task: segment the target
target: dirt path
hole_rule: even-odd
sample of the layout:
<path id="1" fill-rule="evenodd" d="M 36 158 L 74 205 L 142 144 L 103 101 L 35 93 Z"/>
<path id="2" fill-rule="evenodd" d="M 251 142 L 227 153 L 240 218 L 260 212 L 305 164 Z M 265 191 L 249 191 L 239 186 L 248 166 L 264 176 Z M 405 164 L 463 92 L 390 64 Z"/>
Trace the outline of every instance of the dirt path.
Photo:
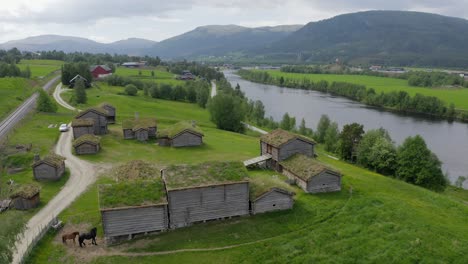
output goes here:
<path id="1" fill-rule="evenodd" d="M 66 108 L 70 110 L 77 110 L 77 109 L 70 105 L 62 99 L 60 95 L 63 90 L 62 88 L 62 84 L 60 83 L 59 83 L 56 88 L 53 94 L 53 96 L 57 103 Z"/>
<path id="2" fill-rule="evenodd" d="M 34 239 L 39 235 L 41 230 L 52 221 L 51 220 L 66 208 L 83 192 L 96 180 L 97 170 L 96 166 L 86 161 L 84 161 L 76 157 L 72 153 L 72 131 L 67 131 L 69 132 L 62 133 L 55 148 L 55 153 L 64 156 L 66 159 L 66 166 L 70 171 L 70 177 L 59 193 L 42 209 L 27 222 L 24 233 L 18 237 L 14 247 L 16 250 L 13 256 L 13 263 L 15 264 L 20 263 L 21 260 Z"/>
<path id="3" fill-rule="evenodd" d="M 217 93 L 217 89 L 215 81 L 212 81 L 211 84 L 212 85 L 211 92 L 211 97 L 217 96 L 216 95 Z"/>

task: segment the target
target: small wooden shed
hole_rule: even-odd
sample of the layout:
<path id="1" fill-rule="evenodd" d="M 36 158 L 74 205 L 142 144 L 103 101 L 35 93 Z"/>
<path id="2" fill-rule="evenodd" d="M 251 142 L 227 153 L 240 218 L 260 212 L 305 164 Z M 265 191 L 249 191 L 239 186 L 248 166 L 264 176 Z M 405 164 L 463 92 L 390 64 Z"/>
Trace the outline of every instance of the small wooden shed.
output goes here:
<path id="1" fill-rule="evenodd" d="M 28 210 L 34 208 L 35 208 L 39 205 L 40 201 L 40 188 L 38 185 L 34 184 L 24 184 L 19 187 L 15 190 L 13 192 L 10 196 L 12 200 L 13 207 L 18 210 Z"/>
<path id="2" fill-rule="evenodd" d="M 100 137 L 91 134 L 87 134 L 78 138 L 73 142 L 73 146 L 77 155 L 91 154 L 95 154 L 99 152 L 100 150 Z"/>
<path id="3" fill-rule="evenodd" d="M 280 165 L 282 173 L 292 180 L 307 193 L 312 193 L 333 192 L 341 190 L 341 180 L 342 176 L 340 172 L 331 168 L 328 166 L 314 159 L 301 154 L 297 154 L 281 162 Z"/>
<path id="4" fill-rule="evenodd" d="M 45 157 L 41 161 L 41 159 L 36 160 L 32 165 L 34 178 L 37 180 L 59 180 L 63 175 L 65 171 L 65 158 L 61 156 L 51 153 Z"/>
<path id="5" fill-rule="evenodd" d="M 108 113 L 107 118 L 108 124 L 115 124 L 116 118 L 116 108 L 110 104 L 108 103 L 102 103 L 98 106 L 101 108 L 105 109 L 107 112 Z"/>
<path id="6" fill-rule="evenodd" d="M 77 115 L 76 115 L 75 119 L 91 119 L 95 122 L 93 122 L 94 130 L 94 134 L 97 135 L 106 134 L 108 131 L 107 127 L 108 123 L 107 118 L 108 115 L 107 110 L 104 109 L 99 107 L 92 107 L 94 108 L 89 108 L 82 111 Z"/>
<path id="7" fill-rule="evenodd" d="M 123 121 L 122 124 L 123 133 L 124 139 L 137 139 L 141 141 L 146 141 L 151 138 L 156 138 L 157 126 L 157 122 L 155 118 L 140 118 L 136 119 L 128 119 Z"/>
<path id="8" fill-rule="evenodd" d="M 272 211 L 292 209 L 294 204 L 294 195 L 293 188 L 285 182 L 286 177 L 279 175 L 254 175 L 256 174 L 250 176 L 250 190 L 251 212 L 253 214 L 263 213 Z"/>
<path id="9" fill-rule="evenodd" d="M 194 223 L 236 216 L 249 215 L 249 185 L 248 176 L 245 168 L 241 162 L 211 162 L 195 165 L 185 165 L 171 166 L 161 172 L 166 186 L 169 208 L 170 228 L 178 228 L 190 225 Z"/>
<path id="10" fill-rule="evenodd" d="M 158 133 L 158 142 L 160 146 L 185 147 L 199 146 L 203 144 L 203 139 L 204 135 L 200 128 L 196 125 L 194 121 L 190 122 L 186 121 L 182 121 L 171 126 L 163 130 Z"/>
<path id="11" fill-rule="evenodd" d="M 269 167 L 279 171 L 279 162 L 287 159 L 293 155 L 297 154 L 301 154 L 305 155 L 309 157 L 314 157 L 315 153 L 314 151 L 315 141 L 309 138 L 299 135 L 281 129 L 277 129 L 262 136 L 260 140 L 261 155 L 269 154 L 272 156 L 271 160 L 267 163 Z"/>
<path id="12" fill-rule="evenodd" d="M 132 239 L 136 235 L 145 234 L 155 232 L 160 232 L 168 229 L 169 221 L 168 217 L 167 200 L 164 185 L 160 177 L 158 175 L 150 181 L 129 181 L 121 182 L 109 185 L 99 185 L 99 196 L 100 210 L 106 243 L 110 244 L 124 240 Z"/>
<path id="13" fill-rule="evenodd" d="M 85 87 L 86 88 L 87 88 L 91 87 L 90 80 L 88 80 L 82 76 L 78 74 L 73 77 L 73 78 L 69 80 L 69 86 L 70 88 L 74 88 L 76 81 L 81 80 L 82 80 Z"/>
<path id="14" fill-rule="evenodd" d="M 83 118 L 81 119 L 74 119 L 71 124 L 73 132 L 74 139 L 76 139 L 84 135 L 89 134 L 94 134 L 94 120 L 90 118 Z"/>

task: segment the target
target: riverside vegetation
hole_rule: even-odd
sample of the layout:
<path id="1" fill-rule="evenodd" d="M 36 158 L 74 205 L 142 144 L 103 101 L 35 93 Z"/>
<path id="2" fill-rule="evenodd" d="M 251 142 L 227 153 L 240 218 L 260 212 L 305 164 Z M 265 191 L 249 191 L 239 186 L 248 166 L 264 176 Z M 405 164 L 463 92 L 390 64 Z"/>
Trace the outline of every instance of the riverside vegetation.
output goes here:
<path id="1" fill-rule="evenodd" d="M 406 84 L 399 83 L 399 86 L 392 88 L 392 85 L 386 84 L 385 81 L 395 83 L 399 81 L 406 82 L 402 80 L 380 77 L 368 76 L 346 75 L 318 74 L 309 74 L 287 73 L 276 71 L 240 70 L 239 75 L 248 80 L 261 83 L 276 85 L 284 87 L 319 91 L 341 96 L 369 105 L 388 109 L 395 111 L 406 113 L 414 113 L 455 120 L 468 121 L 468 114 L 466 102 L 462 98 L 468 98 L 468 89 L 441 90 L 415 87 L 411 87 Z M 374 85 L 377 81 L 381 84 L 372 88 L 368 88 L 366 84 L 373 83 Z M 454 102 L 459 103 L 460 108 L 456 108 Z"/>

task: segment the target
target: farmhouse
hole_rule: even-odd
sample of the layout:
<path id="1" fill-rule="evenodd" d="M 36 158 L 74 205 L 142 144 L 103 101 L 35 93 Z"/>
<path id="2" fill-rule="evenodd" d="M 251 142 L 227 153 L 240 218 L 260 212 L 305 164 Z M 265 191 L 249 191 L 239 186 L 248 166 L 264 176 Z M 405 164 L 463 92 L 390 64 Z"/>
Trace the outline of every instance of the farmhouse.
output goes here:
<path id="1" fill-rule="evenodd" d="M 131 68 L 138 68 L 144 66 L 145 66 L 146 63 L 144 62 L 126 62 L 122 63 L 123 68 L 124 67 Z"/>
<path id="2" fill-rule="evenodd" d="M 169 222 L 168 218 L 166 194 L 163 183 L 156 170 L 155 174 L 156 176 L 152 181 L 124 181 L 109 185 L 99 185 L 99 200 L 100 210 L 106 243 L 111 244 L 126 239 L 130 239 L 136 235 L 167 230 Z"/>
<path id="3" fill-rule="evenodd" d="M 61 156 L 52 153 L 47 156 L 44 159 L 40 160 L 39 156 L 35 156 L 35 160 L 32 166 L 34 178 L 37 180 L 57 180 L 61 178 L 65 171 L 65 161 L 64 163 L 65 158 Z"/>
<path id="4" fill-rule="evenodd" d="M 108 130 L 107 127 L 108 122 L 107 119 L 108 114 L 107 110 L 104 109 L 100 107 L 95 107 L 93 108 L 89 108 L 80 112 L 75 118 L 78 119 L 91 119 L 95 122 L 93 122 L 94 134 L 97 135 L 106 134 Z"/>
<path id="5" fill-rule="evenodd" d="M 341 189 L 341 173 L 316 160 L 301 154 L 297 154 L 281 162 L 280 163 L 280 169 L 284 175 L 292 180 L 307 193 L 316 193 L 340 191 Z"/>
<path id="6" fill-rule="evenodd" d="M 186 147 L 195 146 L 199 146 L 203 144 L 203 134 L 200 128 L 196 125 L 194 121 L 190 122 L 186 121 L 181 122 L 177 123 L 170 127 L 160 131 L 158 134 L 158 142 L 160 146 Z"/>
<path id="7" fill-rule="evenodd" d="M 116 108 L 110 104 L 108 103 L 102 103 L 98 106 L 101 108 L 107 111 L 107 118 L 108 124 L 115 124 L 116 118 Z"/>
<path id="8" fill-rule="evenodd" d="M 249 187 L 248 176 L 245 167 L 239 162 L 212 162 L 195 165 L 187 165 L 171 166 L 161 172 L 164 181 L 166 186 L 169 208 L 170 228 L 176 228 L 188 226 L 194 223 L 201 222 L 229 217 L 247 215 L 249 214 Z"/>
<path id="9" fill-rule="evenodd" d="M 315 141 L 306 137 L 289 132 L 281 129 L 278 129 L 262 136 L 260 140 L 261 150 L 261 155 L 271 155 L 271 160 L 267 161 L 268 168 L 269 167 L 279 171 L 279 162 L 287 159 L 293 155 L 299 153 L 305 155 L 309 157 L 314 157 L 315 153 L 314 151 Z"/>
<path id="10" fill-rule="evenodd" d="M 81 119 L 74 119 L 72 122 L 71 126 L 72 126 L 74 140 L 84 135 L 89 134 L 94 134 L 94 120 L 90 118 L 83 118 Z"/>
<path id="11" fill-rule="evenodd" d="M 94 79 L 95 78 L 103 78 L 112 75 L 112 70 L 109 66 L 105 65 L 95 65 L 90 67 L 90 71 Z"/>
<path id="12" fill-rule="evenodd" d="M 25 184 L 14 190 L 10 197 L 13 201 L 13 207 L 18 210 L 26 210 L 30 209 L 35 208 L 39 205 L 40 199 L 40 187 L 34 184 Z"/>
<path id="13" fill-rule="evenodd" d="M 296 194 L 292 191 L 292 187 L 283 181 L 279 179 L 277 175 L 271 175 L 273 176 L 264 177 L 256 176 L 250 178 L 250 190 L 251 212 L 253 214 L 263 213 L 272 211 L 292 209 L 294 204 L 293 196 Z"/>
<path id="14" fill-rule="evenodd" d="M 73 145 L 76 154 L 78 155 L 91 154 L 95 154 L 99 152 L 100 148 L 100 139 L 99 137 L 92 134 L 86 134 L 74 140 Z"/>
<path id="15" fill-rule="evenodd" d="M 85 86 L 85 88 L 89 88 L 90 86 L 90 81 L 78 74 L 76 76 L 72 78 L 69 82 L 69 86 L 70 88 L 74 88 L 76 81 L 80 79 L 84 81 L 83 82 Z"/>
<path id="16" fill-rule="evenodd" d="M 136 119 L 130 119 L 122 121 L 122 126 L 124 139 L 136 139 L 140 141 L 146 141 L 150 138 L 155 138 L 157 130 L 157 123 L 156 119 L 152 118 L 140 118 Z"/>

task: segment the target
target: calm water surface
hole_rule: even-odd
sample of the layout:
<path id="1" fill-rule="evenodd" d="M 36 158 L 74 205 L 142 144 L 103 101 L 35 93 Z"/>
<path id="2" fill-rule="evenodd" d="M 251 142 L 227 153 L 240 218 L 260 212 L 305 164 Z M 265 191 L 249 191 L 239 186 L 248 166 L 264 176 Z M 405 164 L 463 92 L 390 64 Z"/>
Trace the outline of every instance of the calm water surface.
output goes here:
<path id="1" fill-rule="evenodd" d="M 364 125 L 365 130 L 374 129 L 382 127 L 386 129 L 397 144 L 401 144 L 405 138 L 419 134 L 424 138 L 429 147 L 439 158 L 443 163 L 443 168 L 453 183 L 461 175 L 468 176 L 468 124 L 428 119 L 423 117 L 407 116 L 375 109 L 347 99 L 318 92 L 283 88 L 276 86 L 253 83 L 242 79 L 231 71 L 226 71 L 225 75 L 232 85 L 240 84 L 241 88 L 249 99 L 262 101 L 265 106 L 266 116 L 271 116 L 278 122 L 286 112 L 295 117 L 298 125 L 303 117 L 308 127 L 315 128 L 322 114 L 326 114 L 341 127 L 346 124 L 356 122 Z M 464 188 L 468 189 L 468 180 L 464 184 Z"/>

